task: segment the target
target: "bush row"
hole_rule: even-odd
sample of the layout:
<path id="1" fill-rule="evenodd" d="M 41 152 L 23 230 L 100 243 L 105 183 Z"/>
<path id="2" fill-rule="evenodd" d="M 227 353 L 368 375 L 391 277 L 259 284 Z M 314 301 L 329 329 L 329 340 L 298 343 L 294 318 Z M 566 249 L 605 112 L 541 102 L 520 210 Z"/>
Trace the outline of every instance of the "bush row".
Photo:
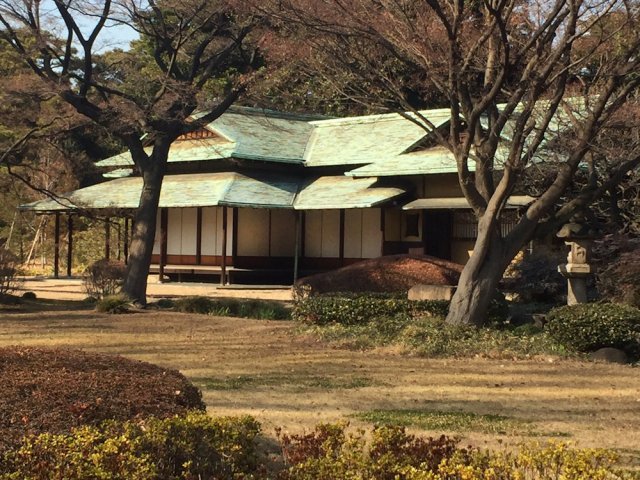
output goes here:
<path id="1" fill-rule="evenodd" d="M 0 479 L 95 480 L 160 480 L 233 479 L 324 480 L 347 479 L 374 480 L 498 480 L 519 479 L 540 480 L 625 480 L 639 477 L 635 474 L 617 469 L 617 456 L 610 451 L 599 449 L 576 449 L 565 443 L 554 442 L 543 445 L 522 446 L 517 452 L 487 451 L 469 447 L 460 448 L 458 439 L 442 435 L 438 438 L 423 438 L 408 434 L 402 426 L 377 426 L 372 432 L 360 431 L 347 433 L 345 424 L 320 424 L 310 433 L 290 436 L 278 433 L 283 463 L 262 463 L 257 448 L 260 425 L 250 416 L 213 418 L 197 411 L 183 416 L 160 420 L 151 418 L 141 422 L 111 422 L 98 427 L 82 427 L 62 436 L 48 433 L 27 437 L 18 449 L 5 453 L 0 460 Z"/>
<path id="2" fill-rule="evenodd" d="M 459 448 L 457 439 L 448 437 L 422 439 L 406 433 L 403 427 L 383 426 L 375 429 L 367 442 L 365 432 L 346 434 L 343 425 L 320 425 L 311 434 L 281 438 L 284 454 L 288 467 L 279 478 L 287 480 L 322 480 L 345 479 L 378 480 L 494 480 L 524 479 L 533 480 L 605 480 L 638 478 L 632 473 L 616 471 L 617 456 L 610 451 L 599 449 L 575 449 L 564 443 L 554 442 L 543 445 L 524 446 L 514 453 L 503 451 L 493 452 L 470 448 Z"/>
<path id="3" fill-rule="evenodd" d="M 230 316 L 247 318 L 281 320 L 290 319 L 290 311 L 282 302 L 253 299 L 235 299 L 231 298 L 221 299 L 199 296 L 181 298 L 174 301 L 165 301 L 163 307 L 173 307 L 175 310 L 186 313 L 195 313 L 222 316 Z"/>
<path id="4" fill-rule="evenodd" d="M 292 318 L 297 321 L 309 324 L 322 325 L 334 323 L 349 325 L 365 324 L 375 319 L 404 315 L 416 316 L 420 315 L 427 316 L 441 316 L 446 315 L 448 308 L 448 301 L 418 301 L 414 302 L 398 296 L 371 293 L 358 295 L 344 293 L 330 295 L 312 296 L 296 299 L 292 313 Z"/>
<path id="5" fill-rule="evenodd" d="M 569 348 L 582 352 L 591 352 L 603 347 L 611 347 L 621 349 L 634 356 L 640 354 L 640 310 L 626 304 L 594 303 L 559 307 L 550 311 L 547 315 L 547 323 L 546 328 L 551 336 L 559 343 Z"/>
<path id="6" fill-rule="evenodd" d="M 202 412 L 190 412 L 185 415 L 164 419 L 150 418 L 140 422 L 109 422 L 99 426 L 85 426 L 74 429 L 69 434 L 56 434 L 46 433 L 26 438 L 18 449 L 7 452 L 2 459 L 0 479 L 5 480 L 42 479 L 55 480 L 82 479 L 137 480 L 219 479 L 250 478 L 251 472 L 257 472 L 256 438 L 260 430 L 258 423 L 251 417 L 235 417 L 213 418 Z"/>

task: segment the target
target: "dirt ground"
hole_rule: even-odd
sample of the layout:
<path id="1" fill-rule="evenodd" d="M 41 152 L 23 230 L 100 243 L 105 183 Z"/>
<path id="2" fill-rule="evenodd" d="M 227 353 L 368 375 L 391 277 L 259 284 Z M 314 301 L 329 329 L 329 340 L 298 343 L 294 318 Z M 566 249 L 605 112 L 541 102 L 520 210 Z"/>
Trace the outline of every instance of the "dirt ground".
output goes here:
<path id="1" fill-rule="evenodd" d="M 173 282 L 159 283 L 156 274 L 148 277 L 148 299 L 151 301 L 159 298 L 201 295 L 215 297 L 227 297 L 258 298 L 270 300 L 291 300 L 291 288 L 286 286 L 276 287 L 272 286 L 264 287 L 236 285 L 221 287 L 214 283 L 185 283 Z M 23 277 L 17 294 L 28 291 L 32 291 L 40 298 L 60 300 L 81 300 L 87 297 L 81 278 L 63 278 L 55 279 L 48 277 Z"/>
<path id="2" fill-rule="evenodd" d="M 354 426 L 364 425 L 352 414 L 373 409 L 404 409 L 500 415 L 519 421 L 532 422 L 528 433 L 489 434 L 465 431 L 427 432 L 431 434 L 449 433 L 461 435 L 466 443 L 482 446 L 513 445 L 521 441 L 540 440 L 551 434 L 585 447 L 606 447 L 621 451 L 627 463 L 638 465 L 640 454 L 640 370 L 634 367 L 547 359 L 523 361 L 499 361 L 483 359 L 427 359 L 402 356 L 391 351 L 360 352 L 335 348 L 295 333 L 295 326 L 289 322 L 223 318 L 162 312 L 109 315 L 86 311 L 60 311 L 40 313 L 0 313 L 0 346 L 16 344 L 69 347 L 121 355 L 178 369 L 201 387 L 209 412 L 216 415 L 251 414 L 262 423 L 264 432 L 272 435 L 276 426 L 290 432 L 309 431 L 316 423 L 346 419 Z"/>

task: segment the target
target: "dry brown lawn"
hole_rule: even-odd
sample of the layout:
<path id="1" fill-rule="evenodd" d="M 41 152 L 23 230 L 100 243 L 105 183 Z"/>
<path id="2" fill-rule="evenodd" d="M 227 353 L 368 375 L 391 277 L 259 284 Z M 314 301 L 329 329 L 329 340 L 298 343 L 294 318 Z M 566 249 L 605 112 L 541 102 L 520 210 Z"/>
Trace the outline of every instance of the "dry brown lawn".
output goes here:
<path id="1" fill-rule="evenodd" d="M 605 447 L 619 450 L 629 463 L 638 465 L 640 454 L 640 370 L 635 367 L 549 359 L 514 361 L 479 359 L 427 359 L 402 356 L 390 351 L 353 351 L 336 348 L 296 334 L 294 325 L 288 322 L 247 320 L 161 312 L 138 313 L 118 316 L 85 311 L 51 311 L 42 313 L 0 313 L 0 346 L 19 344 L 64 347 L 118 354 L 180 370 L 202 388 L 210 414 L 251 414 L 261 421 L 265 433 L 270 434 L 279 426 L 290 432 L 309 430 L 315 423 L 348 419 L 353 426 L 364 424 L 351 415 L 368 410 L 411 410 L 431 412 L 468 412 L 480 415 L 500 415 L 516 425 L 527 425 L 521 430 L 510 428 L 498 433 L 484 433 L 453 425 L 446 431 L 427 431 L 431 434 L 448 433 L 461 435 L 465 442 L 481 446 L 512 445 L 522 441 L 559 437 L 585 447 Z"/>

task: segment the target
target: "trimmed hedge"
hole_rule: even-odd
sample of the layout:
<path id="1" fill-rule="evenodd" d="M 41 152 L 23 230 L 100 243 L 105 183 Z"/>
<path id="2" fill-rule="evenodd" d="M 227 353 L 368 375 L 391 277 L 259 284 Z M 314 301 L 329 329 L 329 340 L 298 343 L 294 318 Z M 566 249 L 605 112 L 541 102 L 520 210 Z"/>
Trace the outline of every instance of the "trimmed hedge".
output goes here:
<path id="1" fill-rule="evenodd" d="M 349 325 L 365 324 L 378 318 L 385 318 L 400 315 L 420 315 L 439 316 L 446 315 L 448 308 L 448 301 L 410 301 L 399 296 L 372 293 L 364 294 L 356 294 L 342 293 L 338 295 L 311 296 L 304 298 L 300 298 L 295 301 L 292 316 L 294 320 L 308 324 L 323 325 L 334 323 Z"/>
<path id="2" fill-rule="evenodd" d="M 442 300 L 432 300 L 412 301 L 403 296 L 391 294 L 371 293 L 363 294 L 341 293 L 339 294 L 298 297 L 294 303 L 292 318 L 297 321 L 304 323 L 318 325 L 325 325 L 334 323 L 346 325 L 359 325 L 382 319 L 386 319 L 400 315 L 414 318 L 427 317 L 443 317 L 447 315 L 450 302 Z M 508 314 L 508 306 L 503 298 L 493 300 L 491 304 L 487 315 L 490 322 L 503 323 Z"/>
<path id="3" fill-rule="evenodd" d="M 554 340 L 566 347 L 581 352 L 590 352 L 605 347 L 611 347 L 623 350 L 633 355 L 638 355 L 640 351 L 640 310 L 629 305 L 601 303 L 603 304 L 581 304 L 556 308 L 547 313 L 547 323 L 545 327 Z"/>
<path id="4" fill-rule="evenodd" d="M 84 425 L 98 425 L 109 419 L 121 420 L 138 419 L 149 417 L 168 417 L 194 409 L 205 410 L 200 391 L 179 372 L 147 363 L 135 361 L 121 357 L 70 350 L 23 347 L 0 348 L 0 428 L 3 434 L 0 438 L 0 452 L 18 444 L 24 435 L 48 432 L 53 434 L 68 433 L 72 428 Z"/>
<path id="5" fill-rule="evenodd" d="M 2 461 L 1 480 L 35 479 L 61 480 L 74 479 L 145 480 L 214 479 L 250 478 L 250 474 L 258 469 L 255 440 L 260 430 L 259 424 L 250 416 L 213 418 L 202 412 L 190 412 L 185 415 L 164 419 L 150 418 L 142 422 L 108 422 L 99 427 L 87 426 L 77 428 L 66 434 L 55 434 L 47 433 L 27 437 L 17 449 L 6 453 Z"/>
<path id="6" fill-rule="evenodd" d="M 177 299 L 173 302 L 173 308 L 178 311 L 186 313 L 195 313 L 219 316 L 226 316 L 272 320 L 283 320 L 290 319 L 290 313 L 288 308 L 280 302 L 254 299 L 237 299 L 227 298 L 217 299 L 201 296 L 194 296 Z"/>

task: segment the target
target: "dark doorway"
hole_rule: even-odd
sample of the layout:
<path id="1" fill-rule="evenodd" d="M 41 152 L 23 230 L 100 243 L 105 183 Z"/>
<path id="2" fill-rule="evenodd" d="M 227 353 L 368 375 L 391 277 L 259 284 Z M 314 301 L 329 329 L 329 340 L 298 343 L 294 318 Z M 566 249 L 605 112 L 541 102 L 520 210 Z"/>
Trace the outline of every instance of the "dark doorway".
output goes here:
<path id="1" fill-rule="evenodd" d="M 451 210 L 423 210 L 423 237 L 425 250 L 425 254 L 444 259 L 451 260 L 451 244 L 452 236 L 453 214 Z"/>

